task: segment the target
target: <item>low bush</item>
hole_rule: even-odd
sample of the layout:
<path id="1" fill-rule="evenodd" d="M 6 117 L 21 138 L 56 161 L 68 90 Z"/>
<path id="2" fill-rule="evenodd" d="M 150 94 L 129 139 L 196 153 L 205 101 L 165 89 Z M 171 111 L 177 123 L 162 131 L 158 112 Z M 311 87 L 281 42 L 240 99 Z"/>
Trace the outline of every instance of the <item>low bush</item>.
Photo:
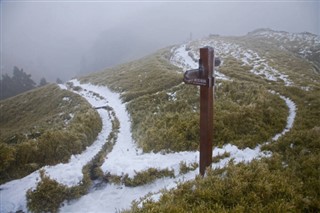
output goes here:
<path id="1" fill-rule="evenodd" d="M 174 174 L 174 170 L 165 169 L 161 170 L 159 170 L 154 168 L 150 168 L 146 170 L 141 172 L 134 172 L 136 173 L 134 177 L 132 178 L 128 177 L 128 175 L 125 175 L 123 178 L 123 182 L 125 186 L 134 187 L 147 184 L 152 182 L 156 180 L 157 179 L 164 177 L 169 177 L 173 178 L 175 176 Z"/>
<path id="2" fill-rule="evenodd" d="M 41 180 L 38 184 L 36 189 L 27 191 L 27 204 L 29 211 L 36 212 L 57 212 L 59 208 L 65 200 L 69 200 L 76 199 L 86 194 L 91 186 L 93 180 L 102 179 L 104 176 L 103 172 L 100 167 L 103 163 L 106 155 L 111 151 L 116 141 L 119 130 L 119 121 L 115 115 L 114 111 L 111 107 L 107 107 L 106 109 L 112 119 L 112 130 L 109 135 L 106 142 L 103 146 L 101 150 L 96 154 L 92 160 L 85 165 L 82 169 L 83 177 L 81 182 L 77 185 L 70 187 L 65 186 L 51 179 L 45 175 L 43 170 L 40 170 L 40 174 Z M 46 194 L 46 190 L 49 192 Z"/>
<path id="3" fill-rule="evenodd" d="M 135 174 L 132 178 L 127 174 L 120 176 L 111 174 L 110 172 L 104 175 L 104 179 L 106 183 L 123 184 L 129 187 L 135 187 L 151 183 L 157 179 L 165 177 L 169 177 L 173 178 L 175 177 L 174 172 L 174 170 L 164 169 L 160 170 L 160 169 L 153 168 L 149 168 L 149 169 L 143 171 L 137 172 L 135 170 Z"/>
<path id="4" fill-rule="evenodd" d="M 222 154 L 219 153 L 217 156 L 213 156 L 212 159 L 212 163 L 217 163 L 222 159 L 230 157 L 230 153 L 229 152 L 225 152 Z"/>
<path id="5" fill-rule="evenodd" d="M 185 174 L 198 168 L 198 163 L 195 162 L 188 165 L 185 163 L 187 162 L 181 161 L 179 165 L 179 174 L 182 175 L 180 174 Z"/>
<path id="6" fill-rule="evenodd" d="M 221 146 L 227 143 L 234 144 L 241 148 L 249 147 L 253 148 L 258 144 L 264 143 L 269 140 L 276 134 L 280 132 L 285 128 L 288 111 L 286 104 L 278 95 L 271 94 L 264 86 L 258 86 L 252 83 L 235 81 L 231 82 L 224 82 L 216 88 L 214 108 L 214 145 Z M 198 88 L 184 85 L 180 85 L 176 87 L 150 95 L 146 95 L 131 101 L 127 106 L 132 118 L 132 130 L 134 138 L 142 149 L 146 152 L 154 151 L 155 152 L 163 151 L 167 152 L 178 151 L 186 151 L 197 150 L 199 145 L 199 93 Z"/>
<path id="7" fill-rule="evenodd" d="M 27 206 L 29 211 L 37 213 L 44 212 L 58 212 L 60 205 L 68 196 L 67 187 L 51 179 L 47 176 L 46 176 L 44 171 L 42 169 L 40 172 L 41 181 L 40 182 L 34 190 L 28 190 L 27 195 Z"/>
<path id="8" fill-rule="evenodd" d="M 239 212 L 271 212 L 275 211 L 284 212 L 302 210 L 297 205 L 297 200 L 301 198 L 296 193 L 300 185 L 296 178 L 277 170 L 272 169 L 265 163 L 255 161 L 249 164 L 229 165 L 226 169 L 214 170 L 208 170 L 205 178 L 199 177 L 194 180 L 181 184 L 175 189 L 164 193 L 158 202 L 149 201 L 143 202 L 141 209 L 137 204 L 132 207 L 131 212 Z M 290 178 L 290 183 L 284 177 Z"/>

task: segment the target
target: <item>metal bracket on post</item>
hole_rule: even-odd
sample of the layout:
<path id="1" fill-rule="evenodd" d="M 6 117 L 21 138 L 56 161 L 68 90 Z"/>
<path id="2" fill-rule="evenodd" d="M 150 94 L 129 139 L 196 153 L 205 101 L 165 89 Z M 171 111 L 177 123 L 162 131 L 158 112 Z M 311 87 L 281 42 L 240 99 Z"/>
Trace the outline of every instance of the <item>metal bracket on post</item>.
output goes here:
<path id="1" fill-rule="evenodd" d="M 215 60 L 214 53 L 214 49 L 211 47 L 204 47 L 200 49 L 199 69 L 197 69 L 186 71 L 184 75 L 184 82 L 187 84 L 197 85 L 200 86 L 200 162 L 199 167 L 200 173 L 203 177 L 207 167 L 211 166 L 212 160 L 212 151 L 213 129 L 213 97 L 214 75 L 214 66 L 220 66 L 220 59 Z"/>

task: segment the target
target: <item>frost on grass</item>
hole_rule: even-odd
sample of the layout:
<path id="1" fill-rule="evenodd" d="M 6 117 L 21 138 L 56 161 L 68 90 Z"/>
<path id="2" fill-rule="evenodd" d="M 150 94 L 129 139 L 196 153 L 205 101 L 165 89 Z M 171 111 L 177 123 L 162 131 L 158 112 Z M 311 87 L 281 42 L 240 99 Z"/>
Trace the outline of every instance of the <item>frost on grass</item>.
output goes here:
<path id="1" fill-rule="evenodd" d="M 85 97 L 93 106 L 98 107 L 108 105 L 114 109 L 120 123 L 120 127 L 117 141 L 111 153 L 106 156 L 105 163 L 101 166 L 102 172 L 118 175 L 128 174 L 128 177 L 133 177 L 137 172 L 147 170 L 151 168 L 168 169 L 174 171 L 174 177 L 164 177 L 156 180 L 146 185 L 135 187 L 126 187 L 125 185 L 105 184 L 100 188 L 92 191 L 78 200 L 67 203 L 60 210 L 60 212 L 112 212 L 130 207 L 132 201 L 136 200 L 149 194 L 153 194 L 153 199 L 157 200 L 161 194 L 161 190 L 175 188 L 179 182 L 183 182 L 194 179 L 198 172 L 197 170 L 191 170 L 185 173 L 180 173 L 182 161 L 187 165 L 193 165 L 199 161 L 199 152 L 181 152 L 165 154 L 157 153 L 143 153 L 136 145 L 131 136 L 131 122 L 125 106 L 120 99 L 119 94 L 113 93 L 105 87 L 88 84 L 81 84 L 77 81 L 73 79 L 72 83 L 77 89 L 78 93 Z M 283 75 L 276 70 L 271 68 L 258 54 L 250 50 L 244 51 L 239 45 L 223 42 L 214 43 L 214 41 L 200 41 L 201 45 L 213 45 L 219 54 L 230 54 L 246 64 L 254 65 L 252 72 L 270 80 L 282 79 L 286 85 L 290 85 L 291 83 L 287 76 Z M 36 172 L 22 179 L 9 182 L 0 186 L 1 192 L 2 211 L 8 212 L 13 211 L 26 210 L 25 192 L 30 188 L 34 188 L 39 180 L 39 173 Z M 270 153 L 261 152 L 260 146 L 253 148 L 240 149 L 233 145 L 227 144 L 220 148 L 216 147 L 213 151 L 213 156 L 228 154 L 216 162 L 212 164 L 212 168 L 220 168 L 226 166 L 230 160 L 237 162 L 249 162 L 257 158 L 270 156 Z M 82 167 L 69 164 L 61 164 L 54 167 L 46 167 L 47 175 L 62 183 L 69 185 L 77 184 L 82 176 L 81 172 Z M 197 68 L 198 64 L 195 58 L 198 58 L 198 52 L 186 44 L 172 50 L 172 55 L 171 62 L 184 70 Z M 296 113 L 296 106 L 289 98 L 279 95 L 286 103 L 289 109 L 289 114 L 286 127 L 282 132 L 274 136 L 272 140 L 276 140 L 287 132 L 292 128 Z M 71 161 L 87 162 L 90 158 L 82 155 L 72 157 Z M 101 134 L 108 136 L 108 129 L 104 123 L 104 129 Z M 229 79 L 221 74 L 221 79 Z M 174 99 L 174 94 L 168 94 Z M 67 89 L 63 86 L 60 86 L 61 89 Z M 100 117 L 108 117 L 105 114 Z M 96 148 L 97 151 L 102 148 Z M 87 150 L 91 150 L 90 146 Z"/>

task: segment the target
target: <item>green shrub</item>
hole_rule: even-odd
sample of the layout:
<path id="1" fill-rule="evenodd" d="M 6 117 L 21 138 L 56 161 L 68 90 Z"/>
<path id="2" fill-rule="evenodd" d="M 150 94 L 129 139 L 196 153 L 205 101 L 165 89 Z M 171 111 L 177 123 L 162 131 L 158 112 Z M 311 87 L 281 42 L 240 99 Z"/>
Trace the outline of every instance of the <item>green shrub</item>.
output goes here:
<path id="1" fill-rule="evenodd" d="M 11 163 L 13 163 L 15 159 L 15 149 L 10 146 L 0 142 L 0 154 L 1 152 L 0 159 L 0 171 L 1 175 L 9 166 L 10 168 Z"/>
<path id="2" fill-rule="evenodd" d="M 212 163 L 217 163 L 222 159 L 229 157 L 230 157 L 230 153 L 229 152 L 225 152 L 222 154 L 219 153 L 217 156 L 213 156 L 212 159 Z"/>
<path id="3" fill-rule="evenodd" d="M 294 202 L 300 197 L 295 194 L 297 187 L 292 184 L 299 184 L 293 176 L 290 182 L 284 179 L 283 172 L 271 170 L 266 163 L 254 162 L 248 165 L 243 164 L 237 165 L 229 165 L 228 168 L 221 170 L 209 170 L 205 178 L 199 177 L 192 181 L 180 184 L 177 188 L 164 193 L 158 202 L 148 201 L 142 204 L 142 208 L 133 205 L 132 212 L 223 212 L 268 212 L 276 210 L 282 212 L 295 211 L 297 207 Z"/>
<path id="4" fill-rule="evenodd" d="M 141 172 L 134 172 L 136 173 L 134 177 L 132 178 L 128 177 L 128 175 L 125 175 L 123 178 L 123 182 L 125 186 L 134 187 L 147 184 L 152 182 L 156 180 L 157 179 L 164 177 L 169 177 L 173 178 L 174 176 L 174 170 L 165 169 L 161 170 L 159 170 L 154 168 L 150 168 L 146 170 Z"/>
<path id="5" fill-rule="evenodd" d="M 27 206 L 29 211 L 34 212 L 58 212 L 60 205 L 67 197 L 67 187 L 51 179 L 47 176 L 46 176 L 44 171 L 42 169 L 40 172 L 41 182 L 37 185 L 36 189 L 27 191 Z"/>
<path id="6" fill-rule="evenodd" d="M 198 168 L 198 163 L 195 162 L 188 165 L 185 163 L 187 162 L 181 161 L 179 165 L 179 174 L 182 175 L 180 174 L 185 174 Z"/>

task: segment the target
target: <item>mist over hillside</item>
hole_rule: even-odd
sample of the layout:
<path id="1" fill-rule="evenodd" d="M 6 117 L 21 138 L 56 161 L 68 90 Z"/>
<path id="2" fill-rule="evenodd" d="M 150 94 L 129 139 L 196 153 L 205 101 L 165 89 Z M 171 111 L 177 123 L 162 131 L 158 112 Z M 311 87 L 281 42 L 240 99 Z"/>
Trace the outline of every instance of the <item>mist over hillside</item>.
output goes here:
<path id="1" fill-rule="evenodd" d="M 92 2 L 72 1 L 68 2 L 56 1 L 45 2 L 35 1 L 6 1 L 0 1 L 1 15 L 1 73 L 10 73 L 14 66 L 21 68 L 32 75 L 37 83 L 44 76 L 49 82 L 54 82 L 58 77 L 64 81 L 68 80 L 75 76 L 99 70 L 146 56 L 160 48 L 183 42 L 192 39 L 199 39 L 209 34 L 232 35 L 244 35 L 248 32 L 258 28 L 266 27 L 278 30 L 284 30 L 291 33 L 308 32 L 319 35 L 319 1 L 306 1 L 246 2 L 240 1 L 224 2 L 220 1 L 196 2 L 163 2 L 159 1 L 137 2 L 116 2 L 104 1 Z"/>

